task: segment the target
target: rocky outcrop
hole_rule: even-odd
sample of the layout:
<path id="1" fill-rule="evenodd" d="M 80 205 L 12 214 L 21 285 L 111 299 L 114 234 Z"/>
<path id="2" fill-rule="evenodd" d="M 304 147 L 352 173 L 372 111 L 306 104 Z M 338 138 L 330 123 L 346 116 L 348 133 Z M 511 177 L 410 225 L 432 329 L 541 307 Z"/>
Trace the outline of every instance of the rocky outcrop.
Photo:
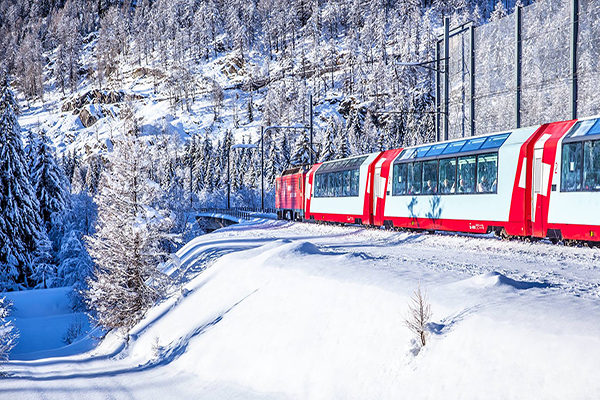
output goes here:
<path id="1" fill-rule="evenodd" d="M 83 107 L 79 113 L 79 118 L 81 122 L 84 127 L 88 128 L 95 124 L 98 120 L 104 116 L 100 107 L 93 105 L 89 105 Z"/>
<path id="2" fill-rule="evenodd" d="M 110 104 L 122 102 L 126 97 L 123 91 L 103 91 L 94 89 L 77 98 L 64 102 L 62 108 L 62 112 L 75 111 L 74 114 L 77 114 L 86 104 Z"/>

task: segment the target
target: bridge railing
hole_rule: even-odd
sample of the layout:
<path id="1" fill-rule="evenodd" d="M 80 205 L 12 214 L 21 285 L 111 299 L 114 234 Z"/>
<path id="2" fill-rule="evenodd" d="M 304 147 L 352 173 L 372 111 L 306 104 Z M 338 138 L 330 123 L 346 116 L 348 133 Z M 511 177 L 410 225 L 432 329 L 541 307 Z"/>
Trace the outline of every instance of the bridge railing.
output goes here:
<path id="1" fill-rule="evenodd" d="M 276 209 L 267 208 L 263 209 L 250 207 L 241 207 L 226 209 L 228 208 L 212 208 L 200 208 L 199 213 L 213 213 L 226 215 L 242 219 L 249 219 L 254 218 L 259 216 L 265 218 L 275 218 L 276 213 Z"/>

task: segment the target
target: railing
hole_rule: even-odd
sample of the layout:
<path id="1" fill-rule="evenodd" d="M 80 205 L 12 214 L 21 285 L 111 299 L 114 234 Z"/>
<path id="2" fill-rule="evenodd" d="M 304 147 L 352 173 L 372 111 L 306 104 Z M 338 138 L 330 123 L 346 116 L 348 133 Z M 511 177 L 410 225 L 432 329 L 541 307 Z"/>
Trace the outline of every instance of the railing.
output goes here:
<path id="1" fill-rule="evenodd" d="M 213 213 L 222 214 L 242 219 L 250 219 L 258 216 L 256 215 L 261 213 L 261 217 L 266 218 L 275 218 L 276 213 L 276 209 L 268 208 L 262 209 L 258 208 L 246 207 L 240 207 L 236 208 L 232 208 L 228 209 L 224 208 L 200 208 L 199 213 Z M 274 216 L 269 216 L 270 213 Z"/>

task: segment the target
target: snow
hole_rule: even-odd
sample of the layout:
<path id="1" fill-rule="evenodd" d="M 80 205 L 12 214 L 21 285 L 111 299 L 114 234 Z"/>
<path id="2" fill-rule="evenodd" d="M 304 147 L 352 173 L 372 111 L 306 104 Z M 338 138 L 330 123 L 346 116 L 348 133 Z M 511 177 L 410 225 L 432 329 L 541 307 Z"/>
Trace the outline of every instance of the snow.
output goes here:
<path id="1" fill-rule="evenodd" d="M 20 334 L 17 346 L 12 350 L 10 358 L 14 360 L 23 360 L 45 358 L 53 356 L 80 353 L 91 349 L 95 344 L 90 340 L 80 340 L 68 345 L 63 342 L 63 338 L 70 324 L 77 319 L 81 319 L 84 331 L 90 331 L 90 324 L 84 313 L 74 313 L 71 308 L 68 294 L 72 291 L 72 287 L 6 293 L 5 296 L 13 302 L 13 309 L 10 314 L 10 318 L 18 329 Z"/>
<path id="2" fill-rule="evenodd" d="M 173 280 L 183 286 L 154 308 L 129 333 L 129 341 L 111 331 L 95 349 L 93 336 L 82 341 L 91 347 L 56 356 L 49 348 L 58 344 L 49 339 L 46 350 L 35 357 L 13 351 L 12 360 L 4 368 L 11 376 L 1 382 L 0 398 L 100 398 L 317 399 L 480 399 L 594 399 L 600 391 L 600 274 L 598 270 L 600 250 L 466 236 L 434 235 L 272 221 L 258 219 L 228 227 L 192 240 L 178 252 L 168 270 Z M 40 328 L 47 314 L 56 320 L 50 332 L 62 330 L 57 318 L 69 312 L 63 288 L 10 294 L 18 309 L 14 314 L 16 327 L 36 318 Z M 433 315 L 428 345 L 419 350 L 411 333 L 403 324 L 409 298 L 420 282 L 431 300 Z"/>

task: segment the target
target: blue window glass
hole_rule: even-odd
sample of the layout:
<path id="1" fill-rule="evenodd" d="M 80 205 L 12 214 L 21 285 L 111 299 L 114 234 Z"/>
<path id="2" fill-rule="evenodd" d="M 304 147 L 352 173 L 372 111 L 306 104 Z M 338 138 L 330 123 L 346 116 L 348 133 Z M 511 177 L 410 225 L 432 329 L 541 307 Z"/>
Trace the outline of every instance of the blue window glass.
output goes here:
<path id="1" fill-rule="evenodd" d="M 413 154 L 415 153 L 415 149 L 407 149 L 403 150 L 399 158 L 399 160 L 404 160 L 408 159 L 413 158 Z"/>
<path id="2" fill-rule="evenodd" d="M 449 143 L 445 149 L 442 153 L 443 154 L 452 154 L 460 152 L 462 148 L 466 142 L 466 140 L 462 140 L 464 141 L 452 142 L 454 143 Z"/>
<path id="3" fill-rule="evenodd" d="M 432 146 L 428 146 L 424 147 L 418 148 L 416 150 L 416 158 L 421 158 L 425 156 L 431 147 Z"/>
<path id="4" fill-rule="evenodd" d="M 501 147 L 508 137 L 509 137 L 510 133 L 505 134 L 492 136 L 487 138 L 485 142 L 481 147 L 481 149 L 488 149 L 497 148 Z"/>
<path id="5" fill-rule="evenodd" d="M 472 139 L 468 141 L 467 142 L 463 147 L 460 152 L 463 152 L 479 150 L 484 142 L 485 142 L 487 138 L 479 138 L 475 139 Z"/>
<path id="6" fill-rule="evenodd" d="M 448 144 L 446 143 L 443 144 L 433 145 L 429 151 L 427 152 L 426 156 L 436 156 L 442 154 L 442 153 L 446 148 Z"/>
<path id="7" fill-rule="evenodd" d="M 575 137 L 579 137 L 589 135 L 600 134 L 600 120 L 596 119 L 591 120 L 579 121 L 574 126 L 571 131 L 567 136 L 567 138 Z"/>

